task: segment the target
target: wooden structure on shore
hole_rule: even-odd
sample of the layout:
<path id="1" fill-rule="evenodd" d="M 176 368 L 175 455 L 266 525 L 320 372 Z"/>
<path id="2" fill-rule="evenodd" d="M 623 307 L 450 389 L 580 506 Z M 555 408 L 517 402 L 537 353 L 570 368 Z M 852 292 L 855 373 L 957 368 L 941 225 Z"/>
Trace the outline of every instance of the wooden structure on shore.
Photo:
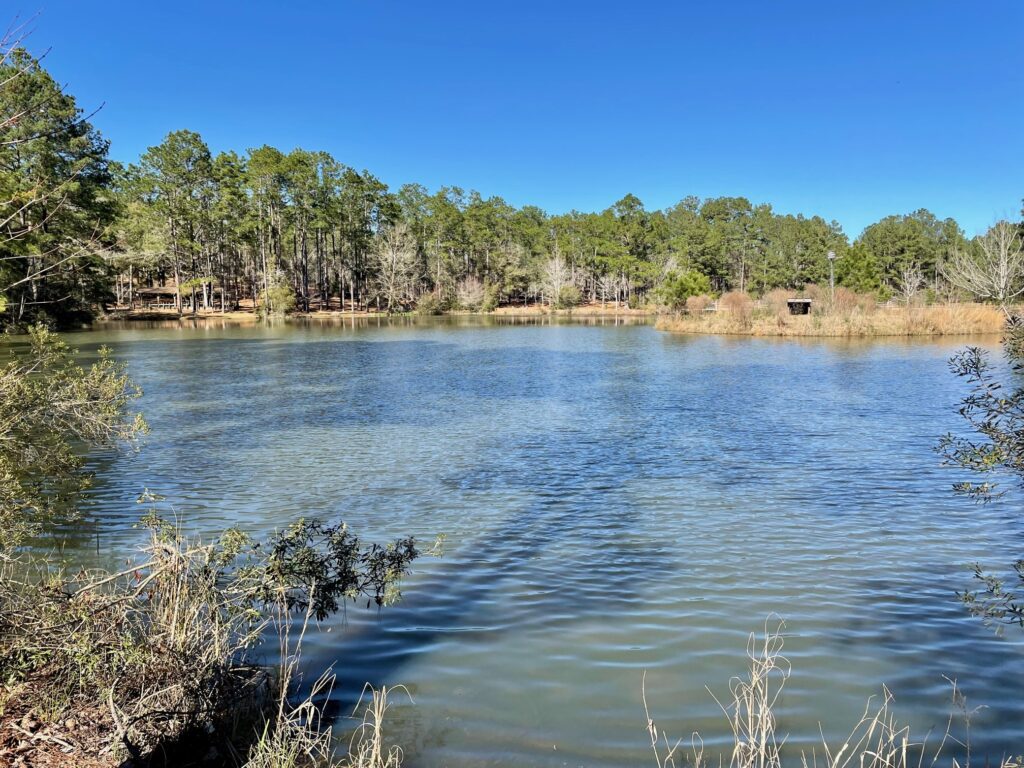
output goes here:
<path id="1" fill-rule="evenodd" d="M 787 305 L 790 315 L 806 315 L 810 314 L 812 303 L 812 299 L 806 298 L 793 298 L 787 300 Z"/>
<path id="2" fill-rule="evenodd" d="M 159 310 L 173 310 L 177 308 L 176 303 L 177 289 L 174 285 L 164 286 L 143 287 L 134 289 L 129 309 Z M 181 290 L 181 307 L 183 311 L 193 311 L 192 302 L 194 297 L 198 305 L 195 309 L 201 308 L 203 303 L 203 290 L 196 291 L 188 290 Z M 223 310 L 223 300 L 221 287 L 213 286 L 207 288 L 210 308 L 220 306 Z"/>

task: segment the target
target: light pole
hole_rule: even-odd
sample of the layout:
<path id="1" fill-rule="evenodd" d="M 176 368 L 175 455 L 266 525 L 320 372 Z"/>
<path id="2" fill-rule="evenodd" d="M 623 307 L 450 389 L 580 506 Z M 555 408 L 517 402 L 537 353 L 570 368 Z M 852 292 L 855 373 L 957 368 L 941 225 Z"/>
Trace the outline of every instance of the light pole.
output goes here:
<path id="1" fill-rule="evenodd" d="M 834 263 L 836 256 L 834 251 L 831 250 L 826 254 L 829 261 L 830 269 L 830 303 L 834 305 Z"/>

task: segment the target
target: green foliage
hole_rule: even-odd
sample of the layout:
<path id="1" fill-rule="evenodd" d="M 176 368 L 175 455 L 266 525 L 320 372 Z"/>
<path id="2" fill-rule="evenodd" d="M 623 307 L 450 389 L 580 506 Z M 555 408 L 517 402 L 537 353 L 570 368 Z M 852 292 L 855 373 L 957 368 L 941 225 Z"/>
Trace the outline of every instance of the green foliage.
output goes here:
<path id="1" fill-rule="evenodd" d="M 15 546 L 52 516 L 74 517 L 76 497 L 89 486 L 89 477 L 81 471 L 83 460 L 74 444 L 108 447 L 131 442 L 148 428 L 140 415 L 126 415 L 127 406 L 142 393 L 126 375 L 123 366 L 112 361 L 109 350 L 102 349 L 99 360 L 85 369 L 75 361 L 72 350 L 54 334 L 41 326 L 31 329 L 29 349 L 12 351 L 10 361 L 0 371 L 0 549 Z"/>
<path id="2" fill-rule="evenodd" d="M 1012 563 L 1010 577 L 1014 586 L 1007 586 L 1006 579 L 985 571 L 978 565 L 974 565 L 974 577 L 980 586 L 980 590 L 957 593 L 971 614 L 982 619 L 987 625 L 999 628 L 1005 625 L 1016 625 L 1024 630 L 1024 558 Z"/>
<path id="3" fill-rule="evenodd" d="M 295 309 L 296 305 L 296 296 L 292 286 L 280 279 L 263 292 L 260 298 L 260 310 L 265 316 L 272 315 L 281 316 Z"/>
<path id="4" fill-rule="evenodd" d="M 948 465 L 966 469 L 984 478 L 981 482 L 966 481 L 955 484 L 953 490 L 977 501 L 987 503 L 1004 494 L 999 488 L 999 478 L 1008 478 L 1024 485 L 1024 387 L 1017 383 L 1008 386 L 999 380 L 987 352 L 975 347 L 970 347 L 952 358 L 950 365 L 952 371 L 969 382 L 971 390 L 962 400 L 959 412 L 972 432 L 968 437 L 947 434 L 936 447 Z M 1005 579 L 982 570 L 980 566 L 975 566 L 975 577 L 980 585 L 979 591 L 966 591 L 960 595 L 971 613 L 994 625 L 1014 624 L 1024 628 L 1024 596 L 1013 587 L 1007 587 Z M 1024 326 L 1018 318 L 1008 325 L 1003 347 L 1016 379 L 1024 372 Z M 1012 565 L 1010 577 L 1018 590 L 1024 591 L 1024 559 L 1019 559 Z"/>
<path id="5" fill-rule="evenodd" d="M 986 352 L 976 347 L 970 347 L 952 358 L 949 365 L 955 374 L 966 379 L 971 387 L 970 393 L 962 399 L 959 411 L 973 434 L 969 437 L 947 434 L 940 442 L 938 449 L 947 464 L 968 469 L 987 478 L 1006 474 L 1024 481 L 1024 387 L 1017 386 L 1009 391 L 996 377 L 993 366 Z M 955 485 L 956 490 L 980 501 L 990 501 L 996 494 L 997 480 L 986 480 L 980 483 L 966 482 Z M 1013 367 L 1019 372 L 1024 371 L 1018 359 Z M 1011 341 L 1006 346 L 1013 349 L 1019 346 L 1019 342 Z"/>
<path id="6" fill-rule="evenodd" d="M 890 294 L 897 292 L 903 270 L 910 267 L 920 268 L 927 277 L 935 275 L 941 264 L 950 254 L 966 245 L 966 240 L 960 227 L 952 219 L 940 220 L 929 211 L 922 209 L 903 216 L 889 216 L 866 228 L 858 243 L 864 251 L 858 273 L 860 284 L 847 283 L 848 287 L 861 291 L 887 289 Z M 877 288 L 869 283 L 878 283 Z"/>
<path id="7" fill-rule="evenodd" d="M 356 600 L 362 595 L 380 607 L 394 602 L 400 597 L 396 587 L 418 554 L 414 540 L 408 537 L 383 546 L 372 544 L 366 548 L 344 524 L 330 525 L 317 520 L 300 519 L 275 536 L 268 544 L 268 553 L 261 580 L 268 586 L 267 599 L 276 594 L 281 596 L 289 610 L 308 612 L 319 621 L 338 610 L 342 599 Z"/>
<path id="8" fill-rule="evenodd" d="M 4 316 L 0 321 L 20 327 L 38 321 L 66 324 L 88 320 L 93 306 L 108 300 L 111 273 L 102 255 L 109 243 L 108 230 L 119 210 L 111 190 L 112 175 L 107 156 L 107 143 L 84 118 L 75 101 L 25 49 L 0 50 L 0 287 Z"/>
<path id="9" fill-rule="evenodd" d="M 421 295 L 417 303 L 416 310 L 417 314 L 426 316 L 437 315 L 441 315 L 447 308 L 447 304 L 439 297 L 435 293 Z"/>
<path id="10" fill-rule="evenodd" d="M 195 290 L 201 290 L 206 286 L 212 285 L 215 282 L 213 278 L 209 276 L 199 276 L 183 281 L 180 286 L 183 293 Z"/>
<path id="11" fill-rule="evenodd" d="M 483 301 L 481 303 L 479 312 L 492 312 L 499 306 L 499 292 L 496 286 L 492 285 L 487 285 L 485 289 Z"/>
<path id="12" fill-rule="evenodd" d="M 870 293 L 883 298 L 888 298 L 883 287 L 883 272 L 881 266 L 874 253 L 862 243 L 858 242 L 851 247 L 844 258 L 837 260 L 835 271 L 837 283 L 858 293 Z"/>
<path id="13" fill-rule="evenodd" d="M 686 306 L 687 299 L 693 296 L 711 294 L 711 282 L 708 276 L 694 269 L 679 273 L 671 272 L 662 285 L 659 295 L 660 300 L 667 306 L 676 311 L 682 311 Z"/>
<path id="14" fill-rule="evenodd" d="M 555 304 L 557 309 L 571 309 L 579 306 L 582 302 L 582 295 L 579 288 L 574 285 L 567 285 L 560 288 Z"/>
<path id="15" fill-rule="evenodd" d="M 680 277 L 699 274 L 709 282 L 705 293 L 742 292 L 760 296 L 776 288 L 795 290 L 808 283 L 826 284 L 830 275 L 829 251 L 833 253 L 837 284 L 884 299 L 906 290 L 906 276 L 919 270 L 925 284 L 942 293 L 942 265 L 952 253 L 971 248 L 957 223 L 923 210 L 874 222 L 852 244 L 838 223 L 816 216 L 784 215 L 742 197 L 686 198 L 665 210 L 648 210 L 639 198 L 629 193 L 604 210 L 550 215 L 533 205 L 516 208 L 502 199 L 451 186 L 432 190 L 411 183 L 393 191 L 370 173 L 349 168 L 325 152 L 296 149 L 286 153 L 269 146 L 213 155 L 199 133 L 176 130 L 123 171 L 107 164 L 105 143 L 81 117 L 73 101 L 22 51 L 10 62 L 26 64 L 25 73 L 0 82 L 0 123 L 14 143 L 0 145 L 0 198 L 18 206 L 41 190 L 73 191 L 73 203 L 52 212 L 43 197 L 29 200 L 30 226 L 14 231 L 10 219 L 0 267 L 0 307 L 7 296 L 7 318 L 23 321 L 34 316 L 68 322 L 106 299 L 115 273 L 130 271 L 134 287 L 178 285 L 193 305 L 262 303 L 264 314 L 344 305 L 357 309 L 464 307 L 487 312 L 501 303 L 546 302 L 556 307 L 574 304 L 560 295 L 564 283 L 577 286 L 582 296 L 643 307 L 652 296 L 678 310 L 691 290 Z M 30 106 L 33 118 L 8 126 L 2 119 Z M 388 233 L 403 232 L 401 249 L 386 249 Z M 494 290 L 466 302 L 470 285 Z M 102 234 L 65 261 L 61 260 L 96 231 Z M 552 261 L 568 276 L 550 274 Z"/>

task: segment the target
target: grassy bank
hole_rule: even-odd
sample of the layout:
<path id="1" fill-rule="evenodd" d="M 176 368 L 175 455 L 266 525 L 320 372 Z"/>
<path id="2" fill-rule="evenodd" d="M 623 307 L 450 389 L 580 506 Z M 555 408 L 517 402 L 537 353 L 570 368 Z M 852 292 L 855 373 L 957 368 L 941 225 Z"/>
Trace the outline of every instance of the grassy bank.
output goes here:
<path id="1" fill-rule="evenodd" d="M 927 306 L 893 307 L 880 308 L 859 306 L 830 312 L 814 312 L 808 315 L 791 315 L 784 309 L 750 306 L 662 316 L 655 324 L 658 329 L 675 333 L 726 334 L 760 336 L 857 337 L 943 336 L 1002 333 L 1007 318 L 999 308 L 989 305 L 964 303 Z"/>
<path id="2" fill-rule="evenodd" d="M 163 522 L 150 517 L 152 537 L 141 558 L 120 572 L 88 571 L 61 573 L 45 560 L 0 559 L 0 765 L 46 768 L 71 765 L 87 768 L 178 766 L 293 768 L 332 765 L 330 735 L 312 701 L 327 693 L 333 679 L 329 672 L 309 688 L 296 673 L 306 628 L 356 599 L 385 605 L 398 597 L 398 582 L 418 553 L 410 538 L 384 546 L 364 545 L 345 526 L 300 520 L 260 545 L 233 528 L 213 543 L 188 542 Z M 357 739 L 349 765 L 370 768 L 363 754 L 388 754 Z M 270 667 L 260 662 L 257 650 L 274 647 L 281 662 Z"/>

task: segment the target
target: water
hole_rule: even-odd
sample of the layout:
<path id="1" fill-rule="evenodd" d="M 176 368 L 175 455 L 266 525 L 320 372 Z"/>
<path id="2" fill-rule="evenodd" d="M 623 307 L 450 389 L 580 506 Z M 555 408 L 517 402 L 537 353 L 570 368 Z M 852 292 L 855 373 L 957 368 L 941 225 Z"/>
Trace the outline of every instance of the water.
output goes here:
<path id="1" fill-rule="evenodd" d="M 648 701 L 660 725 L 681 737 L 700 729 L 709 748 L 725 743 L 726 724 L 706 686 L 722 699 L 732 675 L 743 673 L 746 638 L 774 614 L 786 619 L 786 653 L 794 669 L 778 714 L 794 750 L 819 744 L 819 728 L 839 742 L 884 682 L 894 694 L 898 714 L 916 729 L 945 728 L 952 677 L 975 705 L 973 752 L 994 757 L 1024 747 L 1024 646 L 1013 632 L 1002 640 L 967 616 L 952 594 L 970 584 L 966 565 L 975 560 L 1003 564 L 1024 551 L 1024 533 L 1017 499 L 978 508 L 949 493 L 957 474 L 941 467 L 932 447 L 940 434 L 959 427 L 954 408 L 964 386 L 947 372 L 945 360 L 964 342 L 776 340 L 663 335 L 647 325 L 404 321 L 358 324 L 178 329 L 119 326 L 73 336 L 83 350 L 109 343 L 147 393 L 141 403 L 153 432 L 138 457 L 97 457 L 96 499 L 66 547 L 111 556 L 137 540 L 135 498 L 144 487 L 164 495 L 189 530 L 211 532 L 236 523 L 258 534 L 301 514 L 344 519 L 370 539 L 447 534 L 445 556 L 418 562 L 401 605 L 381 612 L 351 609 L 308 639 L 305 662 L 311 675 L 332 664 L 339 673 L 335 710 L 347 715 L 363 683 L 405 684 L 414 703 L 399 699 L 390 731 L 412 766 L 648 765 L 641 679 L 646 669 Z"/>

